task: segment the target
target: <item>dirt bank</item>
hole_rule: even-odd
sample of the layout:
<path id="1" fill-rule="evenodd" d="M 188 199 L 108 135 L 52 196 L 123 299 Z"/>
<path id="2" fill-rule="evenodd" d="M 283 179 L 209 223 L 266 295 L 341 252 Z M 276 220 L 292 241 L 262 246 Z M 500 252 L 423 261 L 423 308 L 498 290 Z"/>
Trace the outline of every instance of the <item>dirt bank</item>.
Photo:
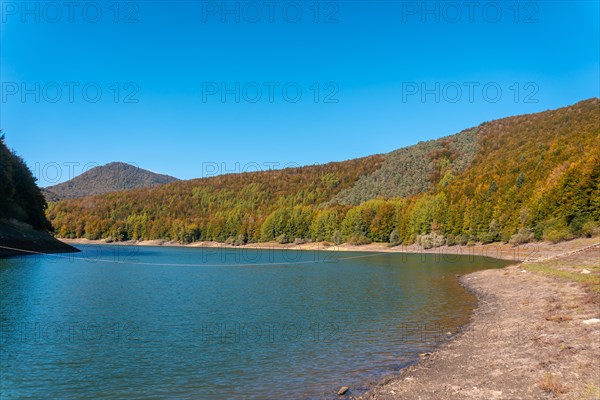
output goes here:
<path id="1" fill-rule="evenodd" d="M 581 242 L 567 242 L 555 247 L 566 255 L 548 259 L 552 246 L 548 244 L 537 262 L 528 262 L 499 269 L 480 271 L 461 277 L 462 284 L 476 293 L 479 300 L 478 308 L 473 313 L 471 322 L 462 333 L 430 355 L 424 356 L 418 364 L 402 370 L 400 374 L 378 384 L 362 398 L 366 400 L 385 399 L 549 399 L 600 399 L 600 319 L 600 286 L 600 245 L 591 248 Z"/>
<path id="2" fill-rule="evenodd" d="M 0 221 L 0 257 L 14 256 L 19 255 L 28 255 L 38 253 L 67 253 L 80 251 L 73 247 L 56 239 L 46 232 L 35 230 L 25 223 Z"/>

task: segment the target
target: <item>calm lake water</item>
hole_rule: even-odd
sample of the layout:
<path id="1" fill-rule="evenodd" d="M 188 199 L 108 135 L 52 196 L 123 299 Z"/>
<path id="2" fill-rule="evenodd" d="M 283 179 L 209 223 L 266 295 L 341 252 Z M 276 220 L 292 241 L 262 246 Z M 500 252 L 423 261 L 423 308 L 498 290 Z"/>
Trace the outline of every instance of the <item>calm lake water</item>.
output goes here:
<path id="1" fill-rule="evenodd" d="M 357 395 L 375 381 L 417 360 L 419 353 L 431 350 L 450 332 L 467 322 L 476 299 L 459 285 L 455 275 L 508 264 L 502 261 L 482 257 L 301 251 L 105 246 L 85 246 L 82 253 L 57 256 L 14 257 L 0 260 L 0 398 L 164 399 L 214 399 L 241 398 L 272 399 L 335 398 L 339 386 L 350 386 Z"/>

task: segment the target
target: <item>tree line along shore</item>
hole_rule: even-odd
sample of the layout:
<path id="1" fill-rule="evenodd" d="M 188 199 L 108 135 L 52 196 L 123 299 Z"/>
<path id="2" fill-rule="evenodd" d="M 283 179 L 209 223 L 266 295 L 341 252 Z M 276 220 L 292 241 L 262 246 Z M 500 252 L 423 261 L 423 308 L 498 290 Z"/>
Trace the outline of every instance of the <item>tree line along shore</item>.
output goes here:
<path id="1" fill-rule="evenodd" d="M 417 244 L 425 248 L 497 242 L 516 244 L 542 240 L 554 242 L 595 235 L 600 231 L 600 149 L 597 145 L 600 129 L 600 99 L 590 99 L 565 108 L 492 121 L 448 137 L 421 143 L 386 154 L 315 166 L 219 176 L 172 183 L 151 188 L 123 191 L 50 203 L 47 214 L 59 238 L 109 239 L 115 241 L 138 240 L 163 240 L 187 243 L 214 241 L 236 245 L 274 241 L 282 244 L 325 241 L 335 244 L 389 243 L 393 245 Z"/>

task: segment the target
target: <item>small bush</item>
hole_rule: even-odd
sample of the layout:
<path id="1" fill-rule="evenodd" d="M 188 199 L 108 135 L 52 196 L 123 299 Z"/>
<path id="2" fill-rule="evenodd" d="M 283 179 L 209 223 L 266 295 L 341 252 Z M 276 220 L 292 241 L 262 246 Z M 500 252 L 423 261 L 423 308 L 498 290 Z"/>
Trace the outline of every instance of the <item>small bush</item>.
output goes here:
<path id="1" fill-rule="evenodd" d="M 449 235 L 447 236 L 446 237 L 446 245 L 449 246 L 453 246 L 457 244 L 457 241 L 455 236 L 453 235 Z"/>
<path id="2" fill-rule="evenodd" d="M 548 372 L 540 382 L 539 386 L 542 390 L 548 393 L 552 393 L 554 395 L 558 395 L 568 392 L 567 388 L 563 385 L 559 378 L 549 373 Z"/>
<path id="3" fill-rule="evenodd" d="M 531 230 L 528 228 L 520 228 L 517 234 L 512 235 L 509 241 L 510 244 L 517 245 L 522 244 L 530 242 L 533 238 L 533 234 Z"/>
<path id="4" fill-rule="evenodd" d="M 544 231 L 543 239 L 550 242 L 555 243 L 571 239 L 572 236 L 568 228 L 562 229 L 552 229 L 552 228 Z"/>
<path id="5" fill-rule="evenodd" d="M 470 247 L 475 246 L 476 242 L 474 240 L 470 240 L 465 244 Z"/>
<path id="6" fill-rule="evenodd" d="M 501 235 L 501 236 L 500 240 L 504 243 L 509 243 L 512 235 L 511 234 L 509 231 L 504 231 Z"/>
<path id="7" fill-rule="evenodd" d="M 363 235 L 355 235 L 351 237 L 350 237 L 348 241 L 349 244 L 354 245 L 361 245 L 370 244 L 371 240 L 365 236 Z"/>
<path id="8" fill-rule="evenodd" d="M 338 245 L 342 244 L 343 242 L 342 236 L 339 230 L 335 230 L 333 234 L 332 235 L 331 241 L 335 244 Z"/>
<path id="9" fill-rule="evenodd" d="M 306 240 L 301 238 L 295 238 L 294 240 L 294 244 L 297 245 L 298 245 L 306 243 Z"/>
<path id="10" fill-rule="evenodd" d="M 500 225 L 495 219 L 490 222 L 488 229 L 488 231 L 483 233 L 480 237 L 481 240 L 483 244 L 497 242 L 500 238 Z"/>
<path id="11" fill-rule="evenodd" d="M 280 234 L 282 235 L 277 236 L 276 241 L 280 244 L 285 244 L 289 243 L 289 239 L 288 238 L 285 234 Z"/>
<path id="12" fill-rule="evenodd" d="M 98 234 L 85 232 L 87 233 L 83 236 L 87 239 L 90 240 L 96 240 L 100 239 L 100 235 Z"/>
<path id="13" fill-rule="evenodd" d="M 246 236 L 242 234 L 241 234 L 236 237 L 232 236 L 228 237 L 225 243 L 232 246 L 241 246 L 246 244 L 247 242 Z"/>
<path id="14" fill-rule="evenodd" d="M 576 236 L 580 236 L 582 235 L 583 227 L 588 220 L 588 218 L 582 215 L 576 215 L 575 217 L 571 219 L 570 223 L 568 224 L 568 228 L 572 234 Z"/>
<path id="15" fill-rule="evenodd" d="M 598 222 L 594 221 L 587 221 L 587 222 L 583 224 L 581 231 L 581 235 L 587 237 L 592 237 L 600 235 L 600 225 Z"/>
<path id="16" fill-rule="evenodd" d="M 401 238 L 399 233 L 397 230 L 393 230 L 390 235 L 389 241 L 392 246 L 396 246 L 400 244 L 401 242 Z"/>
<path id="17" fill-rule="evenodd" d="M 247 239 L 245 235 L 243 234 L 239 234 L 236 239 L 234 243 L 235 246 L 241 246 L 246 244 L 247 243 Z"/>
<path id="18" fill-rule="evenodd" d="M 485 232 L 481 234 L 480 233 L 479 238 L 482 244 L 487 244 L 495 242 L 497 239 L 497 235 L 487 232 Z"/>
<path id="19" fill-rule="evenodd" d="M 543 232 L 542 240 L 549 241 L 555 243 L 566 240 L 572 238 L 572 234 L 564 220 L 560 219 L 555 219 L 548 222 Z"/>
<path id="20" fill-rule="evenodd" d="M 425 249 L 429 249 L 431 248 L 443 246 L 446 242 L 445 237 L 434 232 L 431 233 L 423 235 L 419 235 L 417 238 L 417 243 Z"/>
<path id="21" fill-rule="evenodd" d="M 469 239 L 468 236 L 464 235 L 460 235 L 456 236 L 456 243 L 460 245 L 466 245 Z"/>

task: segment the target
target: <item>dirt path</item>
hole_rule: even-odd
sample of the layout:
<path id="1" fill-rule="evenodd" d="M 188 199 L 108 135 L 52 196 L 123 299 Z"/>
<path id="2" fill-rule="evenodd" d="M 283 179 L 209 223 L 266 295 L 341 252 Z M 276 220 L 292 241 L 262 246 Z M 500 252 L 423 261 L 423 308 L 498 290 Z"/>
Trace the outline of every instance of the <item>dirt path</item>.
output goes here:
<path id="1" fill-rule="evenodd" d="M 600 321 L 588 321 L 600 318 L 600 303 L 593 287 L 528 270 L 528 262 L 502 269 L 480 271 L 461 277 L 462 283 L 477 294 L 480 306 L 474 311 L 471 323 L 462 333 L 414 366 L 406 368 L 398 375 L 383 382 L 365 395 L 363 399 L 540 399 L 600 399 Z M 590 247 L 588 243 L 570 243 L 560 248 L 566 255 L 557 257 L 548 250 L 539 257 L 555 257 L 536 263 L 537 267 L 554 268 L 579 274 L 584 268 L 591 272 L 585 275 L 595 280 L 600 273 L 600 246 Z M 574 245 L 579 245 L 581 251 L 572 252 Z"/>

